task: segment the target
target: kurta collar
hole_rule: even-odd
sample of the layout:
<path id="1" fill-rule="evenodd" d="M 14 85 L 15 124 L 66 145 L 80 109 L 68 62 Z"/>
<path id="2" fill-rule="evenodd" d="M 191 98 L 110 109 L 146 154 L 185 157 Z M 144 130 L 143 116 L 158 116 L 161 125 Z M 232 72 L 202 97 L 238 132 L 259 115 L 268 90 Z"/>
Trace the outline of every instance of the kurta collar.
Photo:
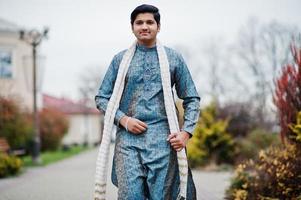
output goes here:
<path id="1" fill-rule="evenodd" d="M 143 45 L 137 43 L 136 48 L 137 46 L 137 49 L 144 52 L 155 51 L 156 49 L 156 45 L 152 47 L 150 47 L 150 48 Z"/>

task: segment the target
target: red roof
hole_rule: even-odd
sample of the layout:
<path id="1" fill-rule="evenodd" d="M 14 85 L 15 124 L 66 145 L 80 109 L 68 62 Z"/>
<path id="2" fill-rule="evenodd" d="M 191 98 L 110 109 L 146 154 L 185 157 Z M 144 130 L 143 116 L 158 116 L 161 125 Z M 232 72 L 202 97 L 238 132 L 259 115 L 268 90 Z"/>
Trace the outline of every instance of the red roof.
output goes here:
<path id="1" fill-rule="evenodd" d="M 43 95 L 43 107 L 46 108 L 53 108 L 58 110 L 66 114 L 97 114 L 101 113 L 95 108 L 92 108 L 85 105 L 83 101 L 79 102 L 75 102 L 69 99 L 63 98 L 59 98 L 44 94 Z"/>

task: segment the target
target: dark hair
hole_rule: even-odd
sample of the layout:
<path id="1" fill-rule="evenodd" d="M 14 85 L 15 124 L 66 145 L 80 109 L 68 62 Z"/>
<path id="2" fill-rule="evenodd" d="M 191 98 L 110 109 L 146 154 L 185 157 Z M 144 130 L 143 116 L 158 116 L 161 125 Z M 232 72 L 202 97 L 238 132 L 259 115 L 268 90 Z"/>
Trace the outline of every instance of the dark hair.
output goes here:
<path id="1" fill-rule="evenodd" d="M 152 13 L 156 22 L 158 23 L 156 24 L 160 24 L 160 16 L 159 9 L 157 7 L 150 5 L 146 4 L 142 4 L 144 5 L 141 5 L 137 7 L 132 11 L 131 16 L 131 24 L 133 25 L 134 22 L 138 14 L 145 13 Z"/>

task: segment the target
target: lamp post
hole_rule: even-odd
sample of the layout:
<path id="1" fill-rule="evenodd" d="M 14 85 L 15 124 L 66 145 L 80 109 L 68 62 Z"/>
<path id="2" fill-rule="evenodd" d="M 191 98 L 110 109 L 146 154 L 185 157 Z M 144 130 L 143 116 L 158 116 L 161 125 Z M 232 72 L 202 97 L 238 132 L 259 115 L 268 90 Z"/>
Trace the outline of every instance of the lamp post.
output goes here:
<path id="1" fill-rule="evenodd" d="M 33 146 L 32 157 L 33 163 L 37 164 L 41 163 L 40 154 L 41 143 L 40 138 L 39 123 L 39 119 L 37 105 L 37 65 L 36 67 L 37 59 L 37 48 L 41 43 L 44 38 L 47 38 L 48 33 L 49 29 L 48 28 L 44 28 L 43 32 L 39 32 L 39 31 L 35 29 L 28 31 L 21 30 L 20 33 L 20 39 L 31 45 L 32 49 L 33 73 L 33 89 L 32 87 L 33 94 L 33 98 L 34 128 L 34 133 Z"/>

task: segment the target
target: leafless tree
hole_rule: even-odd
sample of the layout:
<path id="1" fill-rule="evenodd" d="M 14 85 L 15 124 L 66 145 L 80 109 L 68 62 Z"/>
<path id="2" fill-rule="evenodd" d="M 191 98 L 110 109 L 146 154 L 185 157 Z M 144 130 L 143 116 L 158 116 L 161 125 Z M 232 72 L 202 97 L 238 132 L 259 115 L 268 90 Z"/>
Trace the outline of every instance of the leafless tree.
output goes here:
<path id="1" fill-rule="evenodd" d="M 94 98 L 97 92 L 100 83 L 103 76 L 103 74 L 100 67 L 91 66 L 89 67 L 85 67 L 85 68 L 82 72 L 79 77 L 79 87 L 78 85 L 80 96 L 85 107 L 86 112 L 85 115 L 85 127 L 86 125 L 84 137 L 85 144 L 89 143 L 88 142 L 88 138 L 89 132 L 88 134 L 89 127 L 88 129 L 89 120 L 88 113 L 89 109 L 95 107 L 95 105 Z M 102 138 L 103 120 L 103 114 L 101 114 L 99 123 L 101 124 L 100 129 L 100 138 Z"/>
<path id="2" fill-rule="evenodd" d="M 79 85 L 78 85 L 80 96 L 82 99 L 86 100 L 87 104 L 87 106 L 94 106 L 94 97 L 96 94 L 102 79 L 104 75 L 102 72 L 100 67 L 90 66 L 88 66 L 83 70 L 79 77 Z"/>
<path id="3" fill-rule="evenodd" d="M 201 84 L 201 88 L 204 93 L 209 95 L 214 101 L 218 102 L 220 98 L 224 95 L 224 85 L 222 77 L 221 70 L 223 67 L 225 57 L 224 52 L 224 47 L 220 38 L 214 37 L 210 37 L 212 38 L 206 40 L 206 42 L 197 42 L 198 45 L 191 47 L 187 47 L 178 45 L 176 47 L 187 61 L 188 65 L 190 65 L 190 71 L 193 77 L 197 84 Z M 202 84 L 201 82 L 205 83 L 207 84 Z"/>
<path id="4" fill-rule="evenodd" d="M 277 73 L 285 63 L 289 62 L 291 58 L 289 52 L 290 44 L 292 37 L 298 33 L 297 28 L 290 26 L 281 24 L 275 21 L 267 24 L 260 24 L 254 17 L 248 21 L 247 25 L 240 30 L 237 42 L 234 46 L 236 47 L 236 53 L 239 65 L 246 68 L 249 73 L 245 74 L 254 82 L 249 86 L 255 88 L 251 98 L 254 99 L 256 110 L 256 116 L 258 117 L 258 121 L 264 122 L 267 117 L 267 102 L 271 99 L 273 88 L 273 80 Z"/>
<path id="5" fill-rule="evenodd" d="M 224 80 L 224 74 L 222 74 L 226 71 L 224 70 L 226 61 L 225 50 L 225 44 L 223 43 L 221 38 L 213 37 L 208 40 L 208 41 L 204 43 L 201 51 L 203 56 L 203 65 L 205 65 L 208 70 L 208 87 L 209 91 L 208 91 L 212 99 L 218 103 L 220 102 L 220 100 L 225 94 L 226 83 L 222 80 Z"/>

